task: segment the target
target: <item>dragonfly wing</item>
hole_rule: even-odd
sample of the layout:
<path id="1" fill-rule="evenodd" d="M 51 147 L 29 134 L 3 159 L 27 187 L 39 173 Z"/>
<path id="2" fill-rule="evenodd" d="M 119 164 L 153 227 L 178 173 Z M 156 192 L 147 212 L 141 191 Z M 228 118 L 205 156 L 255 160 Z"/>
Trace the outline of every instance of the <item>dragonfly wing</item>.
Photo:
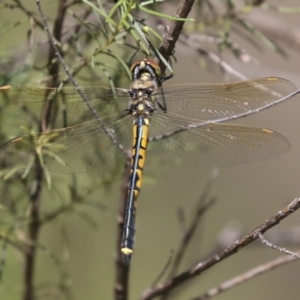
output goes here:
<path id="1" fill-rule="evenodd" d="M 104 171 L 120 164 L 120 161 L 124 161 L 124 156 L 118 147 L 126 148 L 130 147 L 131 141 L 129 136 L 131 132 L 131 117 L 126 111 L 121 114 L 117 114 L 103 119 L 103 127 L 95 120 L 78 125 L 57 130 L 53 130 L 47 133 L 39 133 L 24 137 L 15 138 L 0 147 L 0 160 L 4 163 L 4 167 L 24 169 L 29 168 L 37 155 L 40 157 L 40 160 L 47 170 L 60 173 L 78 173 L 94 171 Z"/>
<path id="2" fill-rule="evenodd" d="M 84 101 L 83 101 L 76 88 L 66 87 L 59 90 L 55 89 L 44 88 L 25 86 L 12 86 L 9 85 L 0 87 L 0 105 L 1 109 L 5 114 L 25 120 L 34 120 L 38 125 L 42 118 L 46 117 L 51 124 L 52 128 L 59 128 L 72 126 L 86 120 L 91 120 L 95 117 Z M 129 99 L 127 90 L 121 89 L 116 89 L 113 92 L 110 88 L 102 87 L 86 87 L 81 89 L 85 97 L 89 102 L 92 108 L 96 110 L 101 116 L 104 116 L 121 111 L 127 108 Z"/>
<path id="3" fill-rule="evenodd" d="M 191 167 L 205 168 L 222 167 L 240 163 L 259 161 L 275 157 L 284 153 L 290 149 L 290 144 L 283 136 L 273 131 L 266 129 L 240 125 L 212 123 L 197 127 L 197 125 L 185 124 L 185 126 L 183 121 L 179 126 L 178 120 L 174 121 L 174 129 L 167 132 L 168 133 L 151 136 L 149 146 L 149 153 L 156 157 L 160 157 L 164 162 Z M 158 133 L 161 128 L 161 123 L 156 130 L 156 125 L 152 126 L 152 134 Z M 172 122 L 170 119 L 168 125 L 170 129 Z"/>
<path id="4" fill-rule="evenodd" d="M 290 98 L 297 90 L 296 86 L 288 80 L 274 77 L 264 78 L 225 84 L 197 84 L 166 86 L 158 93 L 157 98 L 160 103 L 165 99 L 168 113 L 178 116 L 189 118 L 191 123 L 195 122 L 198 120 L 210 122 L 221 122 L 233 119 L 253 113 Z"/>

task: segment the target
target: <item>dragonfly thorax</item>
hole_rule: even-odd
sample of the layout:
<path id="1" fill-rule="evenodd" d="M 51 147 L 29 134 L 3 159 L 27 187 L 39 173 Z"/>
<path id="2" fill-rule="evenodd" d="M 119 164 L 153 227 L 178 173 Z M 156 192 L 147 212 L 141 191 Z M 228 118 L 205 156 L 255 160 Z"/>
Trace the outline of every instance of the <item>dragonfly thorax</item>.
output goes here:
<path id="1" fill-rule="evenodd" d="M 129 105 L 129 109 L 130 113 L 134 116 L 139 115 L 144 115 L 148 116 L 152 114 L 152 113 L 155 109 L 155 97 L 154 97 L 157 86 L 157 83 L 153 80 L 144 80 L 140 79 L 134 81 L 130 90 L 129 89 L 129 93 L 131 100 Z"/>
<path id="2" fill-rule="evenodd" d="M 157 88 L 158 85 L 156 81 L 147 79 L 146 80 L 140 79 L 134 81 L 129 91 L 130 98 L 134 100 L 143 97 L 150 97 Z"/>
<path id="3" fill-rule="evenodd" d="M 152 114 L 155 109 L 155 103 L 151 98 L 147 97 L 147 98 L 142 97 L 136 100 L 133 100 L 130 102 L 129 107 L 128 109 L 132 116 L 136 116 L 140 115 L 149 116 Z"/>

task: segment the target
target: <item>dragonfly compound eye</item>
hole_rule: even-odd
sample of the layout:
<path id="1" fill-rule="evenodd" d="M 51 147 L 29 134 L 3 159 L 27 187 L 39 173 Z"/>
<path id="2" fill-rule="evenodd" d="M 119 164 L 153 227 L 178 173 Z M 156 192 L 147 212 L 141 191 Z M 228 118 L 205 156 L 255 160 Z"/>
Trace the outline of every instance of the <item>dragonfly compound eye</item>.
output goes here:
<path id="1" fill-rule="evenodd" d="M 132 78 L 134 80 L 141 79 L 141 77 L 145 75 L 146 72 L 152 80 L 154 80 L 158 81 L 161 76 L 161 71 L 159 65 L 153 60 L 144 59 L 144 60 L 136 62 L 131 66 Z"/>

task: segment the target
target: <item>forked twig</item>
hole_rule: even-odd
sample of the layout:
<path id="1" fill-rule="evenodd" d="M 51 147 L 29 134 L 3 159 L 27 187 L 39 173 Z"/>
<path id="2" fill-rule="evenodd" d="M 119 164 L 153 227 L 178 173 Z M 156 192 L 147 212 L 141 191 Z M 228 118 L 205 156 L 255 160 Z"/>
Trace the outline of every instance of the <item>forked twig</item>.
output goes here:
<path id="1" fill-rule="evenodd" d="M 262 243 L 271 248 L 277 250 L 293 257 L 296 258 L 300 259 L 300 255 L 294 252 L 282 247 L 280 247 L 272 243 L 265 239 L 265 238 L 261 232 L 259 232 L 258 235 Z"/>
<path id="2" fill-rule="evenodd" d="M 217 176 L 217 172 L 213 171 L 205 186 L 198 202 L 197 209 L 195 214 L 188 228 L 183 237 L 176 255 L 175 254 L 174 262 L 169 275 L 169 279 L 175 275 L 181 261 L 190 242 L 196 231 L 198 225 L 201 218 L 215 203 L 215 199 L 213 198 L 206 202 L 209 193 Z"/>
<path id="3" fill-rule="evenodd" d="M 190 269 L 173 278 L 146 291 L 141 298 L 141 300 L 148 300 L 164 294 L 171 291 L 177 287 L 181 286 L 187 280 L 199 275 L 206 270 L 245 247 L 251 243 L 258 238 L 258 234 L 265 232 L 274 226 L 294 212 L 300 207 L 300 198 L 296 198 L 286 207 L 281 210 L 275 215 L 269 218 L 256 228 L 250 233 L 223 250 L 209 258 L 203 261 L 198 263 Z"/>
<path id="4" fill-rule="evenodd" d="M 191 300 L 205 300 L 210 299 L 232 288 L 248 281 L 259 275 L 263 274 L 276 268 L 280 266 L 292 262 L 297 258 L 290 256 L 286 255 L 270 261 L 264 264 L 262 264 L 244 273 L 234 277 L 228 280 L 213 288 L 212 288 L 202 295 Z M 298 255 L 300 254 L 298 251 Z"/>

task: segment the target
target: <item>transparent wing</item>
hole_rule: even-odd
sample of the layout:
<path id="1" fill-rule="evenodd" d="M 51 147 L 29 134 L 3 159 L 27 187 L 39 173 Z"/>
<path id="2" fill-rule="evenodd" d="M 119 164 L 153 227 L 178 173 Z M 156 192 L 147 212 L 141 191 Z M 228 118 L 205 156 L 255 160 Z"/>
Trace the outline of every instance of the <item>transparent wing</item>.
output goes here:
<path id="1" fill-rule="evenodd" d="M 30 168 L 34 159 L 39 156 L 42 163 L 49 171 L 61 173 L 78 173 L 94 171 L 106 171 L 124 161 L 124 155 L 118 147 L 119 144 L 126 149 L 130 149 L 132 125 L 131 116 L 126 112 L 122 112 L 124 113 L 112 115 L 103 119 L 102 127 L 97 120 L 87 122 L 74 126 L 57 130 L 53 130 L 46 133 L 42 133 L 34 134 L 29 136 L 16 138 L 6 143 L 0 147 L 0 159 L 3 163 L 2 167 L 24 169 Z"/>
<path id="2" fill-rule="evenodd" d="M 249 114 L 284 100 L 286 96 L 296 91 L 295 86 L 288 81 L 278 78 L 265 78 L 250 81 L 227 84 L 216 84 L 172 86 L 157 91 L 157 99 L 161 103 L 164 96 L 167 104 L 167 113 L 158 110 L 153 113 L 150 131 L 149 155 L 173 163 L 202 168 L 206 168 L 267 159 L 281 154 L 289 150 L 289 143 L 284 137 L 270 130 L 238 125 L 217 124 L 212 122 L 219 122 Z M 16 166 L 24 169 L 28 168 L 36 155 L 40 155 L 43 162 L 50 171 L 66 173 L 86 172 L 94 169 L 105 170 L 117 162 L 123 156 L 116 145 L 120 144 L 127 149 L 131 149 L 132 131 L 131 117 L 126 110 L 128 103 L 128 94 L 126 90 L 117 89 L 115 93 L 104 87 L 87 87 L 82 90 L 101 117 L 102 125 L 95 120 L 78 125 L 52 131 L 15 139 L 3 145 L 0 149 L 0 157 L 7 167 Z M 51 104 L 53 108 L 50 119 L 57 120 L 53 128 L 59 128 L 68 124 L 78 123 L 83 119 L 95 118 L 74 88 L 63 88 L 59 94 L 56 89 L 8 86 L 0 88 L 0 103 L 4 111 L 12 115 L 27 119 L 40 119 L 45 108 L 45 102 Z"/>
<path id="3" fill-rule="evenodd" d="M 0 88 L 0 106 L 3 112 L 14 117 L 30 121 L 35 120 L 38 124 L 46 113 L 48 119 L 52 124 L 52 128 L 58 128 L 76 125 L 84 120 L 91 120 L 95 118 L 88 107 L 83 101 L 76 88 L 66 87 L 59 90 L 55 89 L 24 86 L 15 86 L 7 85 Z M 129 97 L 127 90 L 123 89 L 117 89 L 113 92 L 110 88 L 104 87 L 86 87 L 81 89 L 85 96 L 89 101 L 90 105 L 97 111 L 100 116 L 104 116 L 124 110 L 128 107 Z"/>
<path id="4" fill-rule="evenodd" d="M 163 162 L 195 168 L 203 168 L 222 167 L 240 163 L 259 161 L 269 159 L 280 155 L 286 152 L 290 149 L 290 145 L 287 139 L 281 135 L 271 130 L 249 126 L 213 123 L 204 125 L 191 124 L 175 119 L 168 119 L 164 117 L 153 122 L 151 128 L 151 135 L 148 150 L 148 155 L 156 158 Z M 168 128 L 165 134 L 162 134 L 161 128 Z"/>
<path id="5" fill-rule="evenodd" d="M 289 81 L 284 79 L 273 77 L 264 78 L 225 84 L 214 84 L 176 85 L 163 87 L 164 94 L 158 94 L 158 100 L 161 104 L 164 96 L 167 107 L 167 113 L 172 115 L 190 118 L 196 120 L 215 122 L 220 122 L 247 115 L 253 113 L 289 98 L 297 89 L 295 85 Z"/>
<path id="6" fill-rule="evenodd" d="M 212 123 L 197 127 L 199 125 L 187 123 L 183 120 L 169 118 L 162 114 L 151 121 L 150 133 L 151 133 L 147 156 L 164 162 L 196 168 L 222 167 L 238 163 L 265 160 L 282 154 L 289 150 L 290 146 L 288 141 L 282 136 L 274 131 L 248 126 Z M 132 129 L 132 121 L 131 116 L 124 113 L 112 116 L 103 119 L 106 133 L 96 120 L 71 127 L 14 139 L 0 147 L 0 160 L 5 163 L 5 167 L 14 167 L 25 169 L 30 167 L 38 152 L 42 156 L 42 161 L 49 171 L 64 173 L 77 173 L 93 171 L 103 171 L 124 162 L 124 157 L 117 145 L 120 143 L 126 149 L 131 149 Z"/>
<path id="7" fill-rule="evenodd" d="M 159 103 L 163 103 L 164 98 L 167 106 L 167 113 L 176 116 L 185 117 L 196 120 L 215 122 L 220 122 L 232 119 L 259 111 L 259 110 L 288 99 L 291 94 L 296 92 L 297 89 L 294 84 L 287 80 L 274 77 L 264 78 L 225 84 L 204 84 L 167 86 L 157 90 L 157 99 Z M 43 115 L 47 105 L 51 105 L 51 113 L 47 118 L 54 122 L 52 128 L 57 128 L 75 125 L 81 122 L 81 120 L 92 120 L 94 117 L 75 88 L 66 87 L 60 90 L 25 86 L 5 86 L 0 88 L 0 105 L 3 111 L 9 114 L 23 119 L 30 120 L 35 119 L 39 121 Z M 126 109 L 128 106 L 129 96 L 127 89 L 116 89 L 114 93 L 110 88 L 102 87 L 86 87 L 81 89 L 85 96 L 101 117 Z"/>

